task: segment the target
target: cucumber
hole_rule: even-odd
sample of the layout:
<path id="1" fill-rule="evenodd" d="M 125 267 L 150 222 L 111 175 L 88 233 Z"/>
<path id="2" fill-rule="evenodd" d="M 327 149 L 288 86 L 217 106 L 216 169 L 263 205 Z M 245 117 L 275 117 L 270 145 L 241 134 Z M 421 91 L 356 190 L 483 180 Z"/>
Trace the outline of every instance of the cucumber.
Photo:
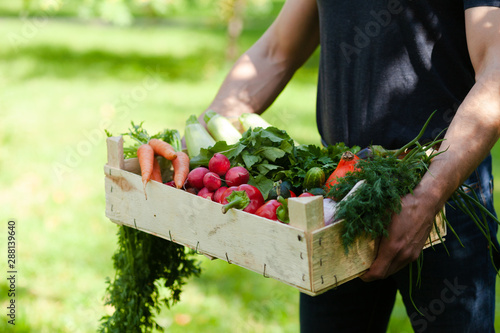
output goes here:
<path id="1" fill-rule="evenodd" d="M 314 168 L 309 169 L 306 174 L 303 183 L 303 188 L 305 189 L 320 188 L 325 184 L 326 177 L 324 172 L 321 168 L 317 167 L 312 167 Z"/>
<path id="2" fill-rule="evenodd" d="M 309 189 L 307 192 L 312 194 L 315 195 L 324 195 L 322 196 L 326 195 L 326 191 L 322 188 L 311 188 L 313 189 Z"/>
<path id="3" fill-rule="evenodd" d="M 292 185 L 290 181 L 287 180 L 283 181 L 277 181 L 269 192 L 267 200 L 268 199 L 269 200 L 273 199 L 277 199 L 278 195 L 278 191 L 280 196 L 284 198 L 288 198 L 292 196 L 291 192 L 292 190 Z"/>

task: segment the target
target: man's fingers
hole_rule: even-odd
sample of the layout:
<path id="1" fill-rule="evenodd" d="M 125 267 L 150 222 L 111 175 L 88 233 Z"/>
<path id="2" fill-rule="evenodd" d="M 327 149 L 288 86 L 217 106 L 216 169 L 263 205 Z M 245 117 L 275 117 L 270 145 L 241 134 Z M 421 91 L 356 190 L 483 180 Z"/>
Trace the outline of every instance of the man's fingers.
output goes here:
<path id="1" fill-rule="evenodd" d="M 414 260 L 412 255 L 408 251 L 393 245 L 396 243 L 391 243 L 388 238 L 383 238 L 380 244 L 377 256 L 367 272 L 360 277 L 363 281 L 368 282 L 386 278 L 400 270 L 410 262 Z"/>
<path id="2" fill-rule="evenodd" d="M 360 276 L 361 280 L 365 282 L 369 282 L 385 278 L 387 275 L 388 266 L 381 264 L 377 264 L 376 260 L 374 262 L 371 266 L 367 272 Z M 386 268 L 383 267 L 385 266 Z"/>
<path id="3" fill-rule="evenodd" d="M 367 272 L 359 277 L 365 282 L 369 282 L 386 278 L 397 272 L 407 265 L 411 261 L 405 262 L 399 261 L 395 259 L 391 262 L 387 262 L 381 259 L 379 261 L 378 257 L 373 263 Z"/>
<path id="4" fill-rule="evenodd" d="M 388 239 L 382 238 L 380 242 L 377 255 L 374 261 L 367 272 L 360 277 L 364 282 L 370 282 L 376 280 L 385 278 L 389 269 L 391 263 L 394 259 L 394 255 L 388 248 Z"/>
<path id="5" fill-rule="evenodd" d="M 394 259 L 394 253 L 390 253 L 385 245 L 383 239 L 380 245 L 378 253 L 376 258 L 372 264 L 367 272 L 360 277 L 364 282 L 369 282 L 385 278 L 389 275 L 389 270 L 392 263 Z"/>

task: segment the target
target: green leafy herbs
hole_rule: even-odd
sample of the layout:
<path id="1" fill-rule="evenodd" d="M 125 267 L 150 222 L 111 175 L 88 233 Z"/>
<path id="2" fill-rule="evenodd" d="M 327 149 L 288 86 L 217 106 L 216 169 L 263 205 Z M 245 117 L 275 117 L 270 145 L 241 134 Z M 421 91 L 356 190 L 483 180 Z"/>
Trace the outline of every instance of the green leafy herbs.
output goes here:
<path id="1" fill-rule="evenodd" d="M 283 130 L 273 127 L 262 128 L 258 127 L 247 130 L 239 141 L 233 145 L 229 145 L 224 142 L 217 142 L 214 146 L 207 149 L 201 149 L 200 155 L 191 158 L 191 168 L 202 165 L 206 166 L 211 157 L 216 153 L 222 153 L 228 157 L 232 166 L 243 166 L 248 170 L 251 176 L 249 183 L 259 188 L 265 198 L 275 183 L 280 180 L 289 180 L 294 188 L 300 189 L 307 171 L 313 167 L 321 167 L 327 175 L 334 170 L 343 152 L 350 149 L 342 143 L 326 147 L 320 147 L 313 145 L 296 145 L 293 139 Z M 358 151 L 359 147 L 350 147 L 351 150 Z"/>
<path id="2" fill-rule="evenodd" d="M 182 149 L 181 138 L 179 132 L 175 129 L 165 129 L 153 135 L 149 134 L 146 129 L 143 128 L 143 122 L 137 125 L 132 121 L 131 123 L 131 127 L 128 132 L 122 133 L 121 135 L 132 140 L 128 145 L 124 145 L 124 154 L 125 158 L 132 158 L 137 157 L 137 150 L 140 145 L 148 143 L 152 139 L 159 139 L 164 141 L 172 145 L 175 151 L 181 151 Z M 108 136 L 112 136 L 107 130 L 106 132 Z"/>
<path id="3" fill-rule="evenodd" d="M 364 184 L 358 188 L 354 195 L 349 196 L 346 200 L 340 201 L 336 213 L 336 218 L 344 221 L 341 237 L 346 252 L 358 237 L 362 235 L 367 235 L 373 238 L 387 235 L 387 227 L 391 220 L 393 214 L 401 211 L 401 201 L 403 196 L 413 191 L 427 170 L 432 158 L 441 153 L 433 153 L 433 148 L 444 140 L 439 138 L 423 145 L 419 142 L 434 113 L 428 119 L 419 133 L 415 138 L 400 149 L 394 152 L 386 151 L 382 154 L 371 154 L 367 160 L 360 160 L 356 166 L 358 170 L 350 173 L 343 177 L 330 190 L 327 195 L 341 200 L 354 186 L 358 181 L 365 180 Z M 372 151 L 380 150 L 374 146 Z"/>
<path id="4" fill-rule="evenodd" d="M 365 180 L 364 184 L 359 187 L 355 193 L 347 199 L 338 203 L 336 214 L 336 218 L 344 220 L 341 236 L 346 252 L 359 236 L 366 235 L 375 238 L 382 236 L 387 236 L 387 226 L 390 222 L 393 213 L 399 213 L 401 209 L 401 198 L 412 191 L 419 182 L 426 169 L 426 165 L 422 163 L 406 163 L 392 155 L 387 157 L 375 156 L 370 160 L 360 160 L 357 164 L 358 171 L 348 173 L 345 177 L 340 178 L 337 184 L 332 187 L 328 195 L 341 199 L 351 190 L 358 181 Z"/>
<path id="5" fill-rule="evenodd" d="M 192 259 L 193 251 L 187 250 L 182 246 L 138 230 L 120 225 L 118 233 L 118 248 L 113 257 L 114 266 L 116 274 L 113 280 L 107 280 L 107 285 L 105 304 L 114 307 L 114 314 L 101 317 L 100 332 L 150 332 L 154 329 L 163 330 L 154 320 L 154 312 L 158 312 L 163 304 L 168 308 L 179 301 L 182 287 L 190 276 L 198 276 L 200 272 L 199 266 L 196 261 Z M 162 296 L 160 292 L 165 287 L 169 295 Z"/>

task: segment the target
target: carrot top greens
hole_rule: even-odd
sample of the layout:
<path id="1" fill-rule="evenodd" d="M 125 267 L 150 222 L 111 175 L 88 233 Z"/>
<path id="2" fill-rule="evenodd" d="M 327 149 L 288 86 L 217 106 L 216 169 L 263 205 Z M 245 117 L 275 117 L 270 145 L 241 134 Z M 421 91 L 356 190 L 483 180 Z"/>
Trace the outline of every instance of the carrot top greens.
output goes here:
<path id="1" fill-rule="evenodd" d="M 118 244 L 117 249 L 112 258 L 115 271 L 114 279 L 107 279 L 107 284 L 105 304 L 114 307 L 114 314 L 101 317 L 100 332 L 150 332 L 154 329 L 162 331 L 164 329 L 156 323 L 153 312 L 159 312 L 162 304 L 166 305 L 168 308 L 179 301 L 182 287 L 191 276 L 198 276 L 200 272 L 199 262 L 194 258 L 194 251 L 172 242 L 133 228 L 125 226 L 118 226 Z M 164 130 L 154 135 L 149 135 L 141 124 L 135 125 L 132 121 L 132 127 L 127 133 L 121 134 L 133 140 L 124 149 L 124 155 L 128 158 L 137 156 L 137 150 L 140 145 L 148 143 L 150 139 L 157 138 L 165 141 L 173 146 L 176 151 L 181 150 L 180 136 L 178 130 Z M 160 287 L 164 287 L 168 293 L 164 296 L 160 295 Z M 108 136 L 112 135 L 107 131 Z"/>
<path id="2" fill-rule="evenodd" d="M 185 247 L 136 229 L 124 226 L 120 226 L 118 230 L 118 248 L 112 258 L 116 272 L 113 280 L 107 279 L 107 293 L 105 304 L 114 306 L 114 314 L 101 317 L 100 332 L 148 332 L 155 330 L 163 330 L 154 319 L 154 312 L 159 312 L 161 305 L 165 304 L 168 308 L 179 301 L 182 288 L 189 277 L 200 274 L 200 269 L 196 260 L 192 258 L 193 251 L 187 252 Z M 160 287 L 165 287 L 169 294 L 164 296 L 160 295 Z"/>
<path id="3" fill-rule="evenodd" d="M 121 134 L 124 138 L 128 138 L 132 140 L 130 144 L 124 146 L 124 158 L 132 158 L 137 157 L 137 150 L 139 146 L 143 144 L 147 144 L 151 139 L 159 139 L 168 143 L 173 147 L 175 151 L 182 151 L 181 138 L 179 132 L 175 129 L 165 129 L 153 135 L 149 134 L 146 129 L 143 128 L 143 122 L 137 125 L 132 120 L 131 125 L 132 127 L 126 132 Z M 107 131 L 106 131 L 107 136 L 113 136 Z"/>

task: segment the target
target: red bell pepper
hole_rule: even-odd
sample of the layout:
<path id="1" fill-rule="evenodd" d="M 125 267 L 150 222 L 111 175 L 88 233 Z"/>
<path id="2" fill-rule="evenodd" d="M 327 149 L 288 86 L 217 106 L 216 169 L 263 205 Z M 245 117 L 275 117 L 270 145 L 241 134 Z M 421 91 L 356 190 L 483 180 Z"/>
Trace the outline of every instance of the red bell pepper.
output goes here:
<path id="1" fill-rule="evenodd" d="M 265 203 L 263 196 L 257 187 L 247 184 L 241 184 L 243 185 L 229 187 L 222 195 L 220 201 L 224 205 L 221 212 L 225 213 L 232 208 L 240 209 L 246 212 L 251 213 L 255 213 L 257 209 Z"/>
<path id="2" fill-rule="evenodd" d="M 282 204 L 281 205 L 277 207 L 276 212 L 277 217 L 280 222 L 287 224 L 291 221 L 289 220 L 288 207 L 288 199 L 286 199 L 280 196 L 278 196 L 277 201 Z"/>
<path id="3" fill-rule="evenodd" d="M 277 200 L 273 199 L 268 201 L 263 205 L 259 208 L 257 210 L 254 215 L 256 215 L 276 221 L 278 221 L 277 214 L 276 216 L 276 211 L 279 206 L 281 206 L 281 203 Z"/>

